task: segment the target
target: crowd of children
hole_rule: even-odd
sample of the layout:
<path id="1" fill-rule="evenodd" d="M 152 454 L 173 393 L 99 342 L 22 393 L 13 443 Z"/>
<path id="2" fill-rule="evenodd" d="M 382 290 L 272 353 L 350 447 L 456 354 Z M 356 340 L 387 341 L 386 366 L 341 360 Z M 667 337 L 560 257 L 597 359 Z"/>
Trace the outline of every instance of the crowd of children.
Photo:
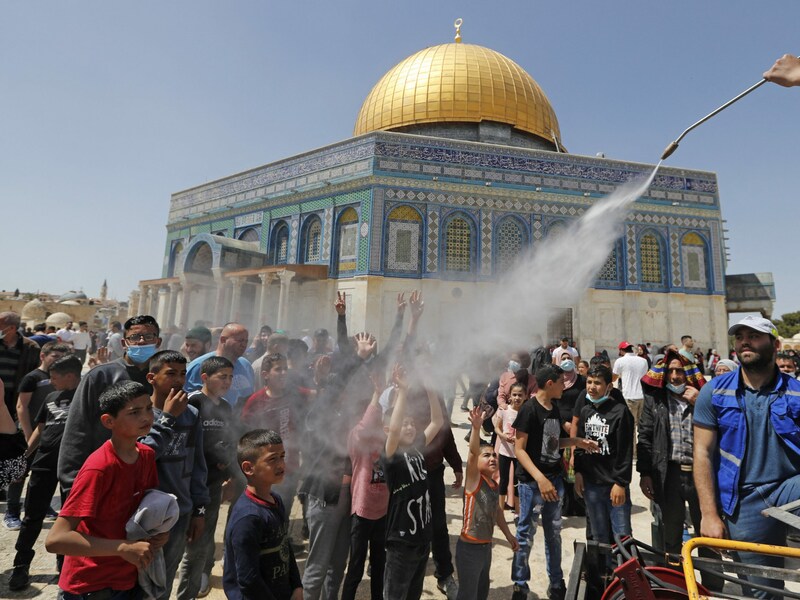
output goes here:
<path id="1" fill-rule="evenodd" d="M 419 599 L 431 553 L 438 587 L 450 600 L 488 597 L 494 528 L 498 527 L 514 552 L 511 576 L 514 600 L 528 597 L 531 547 L 540 519 L 543 528 L 549 599 L 561 600 L 566 592 L 561 563 L 562 504 L 574 470 L 574 495 L 585 500 L 588 536 L 607 544 L 616 535 L 630 535 L 634 422 L 601 356 L 577 364 L 571 348 L 558 348 L 552 353 L 513 351 L 476 397 L 470 415 L 469 451 L 464 474 L 427 344 L 416 335 L 424 307 L 421 294 L 414 292 L 408 300 L 399 295 L 394 329 L 381 351 L 370 333 L 347 336 L 344 296 L 337 297 L 337 343 L 323 332 L 310 345 L 279 332 L 265 333 L 249 351 L 237 323 L 222 328 L 217 352 L 205 345 L 190 362 L 181 351 L 160 350 L 160 329 L 152 316 L 136 316 L 124 323 L 124 357 L 93 368 L 81 378 L 82 362 L 59 345 L 43 350 L 41 367 L 53 391 L 25 404 L 33 417 L 28 438 L 30 478 L 10 586 L 15 591 L 27 587 L 34 543 L 41 530 L 56 486 L 61 482 L 62 508 L 46 540 L 47 550 L 57 554 L 63 598 L 166 599 L 173 593 L 180 600 L 200 599 L 209 593 L 217 527 L 224 526 L 223 588 L 227 598 L 355 599 L 369 560 L 370 598 Z M 142 501 L 152 488 L 172 496 L 166 503 L 175 514 L 167 532 L 136 540 L 126 526 L 146 511 L 162 510 Z M 444 506 L 444 461 L 454 469 L 456 487 L 464 486 L 463 521 L 453 562 Z M 290 517 L 301 518 L 308 547 L 302 570 L 295 556 L 298 547 L 289 532 Z M 228 523 L 220 525 L 220 508 L 229 499 Z M 248 377 L 236 377 L 248 364 L 245 351 L 254 364 Z M 611 566 L 607 563 L 594 570 L 598 579 Z M 402 329 L 406 308 L 411 315 L 404 337 Z M 505 518 L 513 509 L 514 533 Z"/>

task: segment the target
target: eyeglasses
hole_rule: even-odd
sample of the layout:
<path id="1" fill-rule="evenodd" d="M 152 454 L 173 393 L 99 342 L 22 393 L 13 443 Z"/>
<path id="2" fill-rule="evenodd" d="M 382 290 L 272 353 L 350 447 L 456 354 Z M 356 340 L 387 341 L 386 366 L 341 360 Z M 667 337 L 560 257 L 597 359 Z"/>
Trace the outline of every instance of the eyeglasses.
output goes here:
<path id="1" fill-rule="evenodd" d="M 133 334 L 125 338 L 127 342 L 134 343 L 142 341 L 149 343 L 156 341 L 158 338 L 158 334 L 149 333 L 144 334 Z"/>

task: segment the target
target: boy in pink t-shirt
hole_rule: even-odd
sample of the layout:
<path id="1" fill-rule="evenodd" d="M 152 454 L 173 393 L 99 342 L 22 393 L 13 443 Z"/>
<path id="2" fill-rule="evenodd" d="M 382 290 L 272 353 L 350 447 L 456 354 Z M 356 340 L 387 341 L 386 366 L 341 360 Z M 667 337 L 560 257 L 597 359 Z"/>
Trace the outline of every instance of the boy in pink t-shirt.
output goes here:
<path id="1" fill-rule="evenodd" d="M 358 586 L 362 578 L 368 548 L 370 559 L 371 598 L 383 598 L 383 576 L 385 561 L 386 514 L 388 508 L 389 494 L 380 460 L 381 453 L 386 443 L 382 410 L 379 400 L 384 387 L 382 373 L 373 372 L 371 378 L 374 386 L 372 399 L 361 420 L 351 431 L 348 438 L 348 449 L 352 465 L 351 494 L 351 541 L 349 563 L 342 591 L 342 600 L 354 600 Z"/>

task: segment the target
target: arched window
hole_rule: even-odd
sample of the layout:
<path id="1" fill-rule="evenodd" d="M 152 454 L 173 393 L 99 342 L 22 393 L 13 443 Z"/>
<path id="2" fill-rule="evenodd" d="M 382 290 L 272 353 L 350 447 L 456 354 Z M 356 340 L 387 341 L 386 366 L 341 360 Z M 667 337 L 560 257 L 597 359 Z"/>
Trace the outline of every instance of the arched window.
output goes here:
<path id="1" fill-rule="evenodd" d="M 338 266 L 339 272 L 356 270 L 358 257 L 358 223 L 359 219 L 358 214 L 354 208 L 350 207 L 342 212 L 339 218 L 338 227 Z"/>
<path id="2" fill-rule="evenodd" d="M 618 281 L 618 262 L 617 247 L 615 243 L 614 249 L 612 249 L 605 262 L 598 274 L 598 280 L 603 281 Z"/>
<path id="3" fill-rule="evenodd" d="M 170 253 L 168 267 L 168 271 L 167 276 L 172 277 L 176 274 L 176 267 L 181 254 L 184 248 L 183 244 L 180 240 L 175 242 Z"/>
<path id="4" fill-rule="evenodd" d="M 445 233 L 445 270 L 449 272 L 468 273 L 472 271 L 473 261 L 473 232 L 470 224 L 463 216 L 455 216 L 449 220 L 446 226 Z"/>
<path id="5" fill-rule="evenodd" d="M 516 219 L 512 217 L 505 217 L 496 229 L 496 241 L 495 260 L 497 272 L 502 273 L 508 271 L 514 264 L 527 245 L 527 235 L 521 223 Z"/>
<path id="6" fill-rule="evenodd" d="M 312 216 L 307 219 L 304 225 L 303 240 L 303 263 L 310 263 L 317 262 L 320 260 L 321 252 L 322 225 L 318 216 Z"/>
<path id="7" fill-rule="evenodd" d="M 554 240 L 561 236 L 566 231 L 567 227 L 566 221 L 561 220 L 553 222 L 548 226 L 546 234 L 546 239 Z"/>
<path id="8" fill-rule="evenodd" d="M 238 233 L 238 239 L 242 241 L 251 242 L 259 242 L 260 238 L 258 231 L 255 227 L 250 227 Z"/>
<path id="9" fill-rule="evenodd" d="M 421 262 L 421 245 L 420 241 L 422 230 L 422 218 L 416 210 L 409 206 L 397 206 L 388 214 L 387 221 L 386 246 L 384 254 L 384 267 L 386 271 L 411 274 L 419 273 Z"/>
<path id="10" fill-rule="evenodd" d="M 646 284 L 664 285 L 664 273 L 662 263 L 662 254 L 661 245 L 655 234 L 651 233 L 647 233 L 641 237 L 639 242 L 641 273 L 641 281 Z"/>
<path id="11" fill-rule="evenodd" d="M 707 288 L 707 282 L 705 242 L 701 236 L 693 232 L 685 234 L 681 242 L 681 250 L 683 271 L 683 284 L 685 288 L 703 289 Z"/>
<path id="12" fill-rule="evenodd" d="M 185 271 L 196 273 L 210 274 L 213 264 L 213 253 L 209 243 L 200 243 L 193 248 L 189 257 L 187 258 Z"/>
<path id="13" fill-rule="evenodd" d="M 280 221 L 273 229 L 271 241 L 271 250 L 270 254 L 272 258 L 272 264 L 278 265 L 287 264 L 288 260 L 289 236 L 289 229 L 288 224 L 284 221 Z"/>

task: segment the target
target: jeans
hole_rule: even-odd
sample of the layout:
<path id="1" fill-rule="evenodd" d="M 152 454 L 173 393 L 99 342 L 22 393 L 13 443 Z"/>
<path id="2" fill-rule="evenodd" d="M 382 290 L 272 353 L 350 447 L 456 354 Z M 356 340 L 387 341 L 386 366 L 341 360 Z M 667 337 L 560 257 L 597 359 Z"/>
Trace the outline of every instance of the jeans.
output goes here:
<path id="1" fill-rule="evenodd" d="M 459 538 L 456 548 L 456 562 L 459 586 L 457 600 L 486 600 L 488 596 L 490 580 L 490 571 L 492 559 L 492 543 L 476 544 L 468 543 Z"/>
<path id="2" fill-rule="evenodd" d="M 431 518 L 432 536 L 431 547 L 435 569 L 434 574 L 438 582 L 447 578 L 454 573 L 447 522 L 445 503 L 444 463 L 439 466 L 428 470 L 428 478 L 430 501 L 432 514 Z"/>
<path id="3" fill-rule="evenodd" d="M 221 501 L 221 492 L 222 480 L 215 482 L 211 482 L 208 486 L 211 501 L 206 506 L 204 531 L 200 539 L 190 544 L 186 544 L 185 552 L 180 565 L 180 572 L 177 595 L 178 600 L 190 600 L 196 598 L 200 588 L 201 578 L 203 573 L 210 575 L 214 560 L 215 544 L 214 539 Z"/>
<path id="4" fill-rule="evenodd" d="M 527 592 L 529 590 L 528 583 L 531 575 L 529 563 L 530 553 L 539 515 L 541 515 L 545 539 L 545 549 L 546 567 L 551 590 L 565 587 L 563 580 L 563 573 L 561 565 L 562 548 L 561 533 L 561 502 L 564 492 L 564 487 L 561 475 L 557 475 L 550 478 L 560 497 L 555 502 L 545 502 L 535 481 L 518 483 L 520 511 L 516 536 L 521 549 L 514 556 L 512 566 L 512 582 Z"/>
<path id="5" fill-rule="evenodd" d="M 368 549 L 370 558 L 370 582 L 371 600 L 380 600 L 383 596 L 383 581 L 386 558 L 386 516 L 376 520 L 369 520 L 354 514 L 351 516 L 350 549 L 349 561 L 342 591 L 341 600 L 355 600 L 358 586 L 362 579 Z"/>
<path id="6" fill-rule="evenodd" d="M 735 515 L 727 520 L 730 539 L 783 546 L 786 542 L 787 526 L 779 520 L 762 516 L 761 511 L 768 507 L 784 505 L 800 498 L 800 475 L 796 475 L 788 480 L 762 485 L 747 491 L 741 490 Z M 784 557 L 769 556 L 761 554 L 740 552 L 738 560 L 747 564 L 783 567 Z M 784 581 L 753 576 L 747 578 L 756 583 L 768 585 L 780 589 L 784 588 Z M 779 597 L 766 592 L 753 590 L 743 587 L 744 595 L 753 597 L 770 599 Z"/>
<path id="7" fill-rule="evenodd" d="M 430 548 L 428 544 L 418 545 L 412 545 L 395 542 L 387 542 L 386 549 L 386 564 L 384 574 L 384 600 L 417 600 L 421 597 L 426 567 Z"/>
<path id="8" fill-rule="evenodd" d="M 181 561 L 186 545 L 186 536 L 192 516 L 191 512 L 184 515 L 181 515 L 170 531 L 169 539 L 163 547 L 163 551 L 166 568 L 166 590 L 159 600 L 169 600 L 175 576 Z"/>
<path id="9" fill-rule="evenodd" d="M 584 496 L 587 512 L 591 514 L 592 533 L 594 541 L 608 544 L 613 543 L 613 533 L 622 536 L 631 536 L 631 504 L 629 487 L 625 488 L 626 500 L 621 506 L 613 507 L 610 497 L 612 485 L 603 485 L 595 484 L 584 479 Z M 610 554 L 606 559 L 605 569 L 610 572 L 612 566 Z"/>
<path id="10" fill-rule="evenodd" d="M 36 541 L 41 532 L 44 519 L 49 508 L 51 499 L 58 484 L 58 479 L 56 469 L 57 455 L 50 461 L 44 461 L 34 462 L 31 472 L 25 498 L 25 509 L 24 516 L 15 547 L 16 551 L 14 566 L 30 565 L 35 555 L 33 548 Z"/>
<path id="11" fill-rule="evenodd" d="M 322 500 L 311 495 L 307 496 L 307 517 L 309 528 L 309 551 L 302 579 L 304 599 L 309 600 L 335 600 L 338 596 L 347 560 L 350 541 L 350 487 L 342 486 L 337 504 L 327 504 Z"/>

